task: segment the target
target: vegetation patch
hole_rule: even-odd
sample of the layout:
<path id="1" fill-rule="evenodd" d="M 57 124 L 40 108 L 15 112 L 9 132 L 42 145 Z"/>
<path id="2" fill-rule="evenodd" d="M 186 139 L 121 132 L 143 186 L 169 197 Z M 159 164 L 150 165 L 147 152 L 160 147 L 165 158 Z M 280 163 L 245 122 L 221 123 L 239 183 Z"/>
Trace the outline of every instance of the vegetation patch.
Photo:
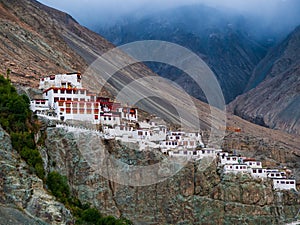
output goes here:
<path id="1" fill-rule="evenodd" d="M 76 224 L 85 225 L 132 225 L 132 222 L 124 218 L 120 218 L 118 219 L 112 216 L 104 216 L 95 208 L 91 208 L 90 205 L 81 203 L 80 200 L 72 196 L 71 195 L 70 189 L 67 182 L 67 177 L 60 175 L 58 172 L 54 171 L 48 174 L 47 178 L 46 183 L 48 187 L 52 193 L 58 200 L 66 205 L 66 207 L 70 209 L 72 213 L 76 218 Z"/>
<path id="2" fill-rule="evenodd" d="M 17 150 L 20 155 L 26 162 L 30 166 L 30 170 L 36 173 L 39 178 L 44 179 L 45 174 L 43 166 L 43 162 L 34 140 L 34 135 L 39 129 L 39 124 L 36 118 L 32 117 L 32 113 L 29 106 L 30 102 L 29 98 L 25 95 L 18 95 L 17 91 L 11 84 L 9 79 L 4 77 L 0 74 L 0 125 L 8 132 L 11 137 L 12 145 L 15 150 Z"/>

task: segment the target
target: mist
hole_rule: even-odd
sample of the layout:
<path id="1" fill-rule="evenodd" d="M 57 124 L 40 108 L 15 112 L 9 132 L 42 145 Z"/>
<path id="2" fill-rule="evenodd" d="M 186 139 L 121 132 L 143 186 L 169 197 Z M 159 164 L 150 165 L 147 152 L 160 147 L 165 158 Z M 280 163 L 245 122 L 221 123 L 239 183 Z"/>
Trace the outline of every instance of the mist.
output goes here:
<path id="1" fill-rule="evenodd" d="M 41 3 L 66 12 L 70 14 L 81 24 L 90 28 L 96 25 L 100 25 L 112 23 L 120 19 L 124 16 L 133 14 L 142 16 L 144 14 L 174 8 L 179 6 L 197 4 L 202 4 L 219 9 L 235 11 L 237 13 L 251 15 L 256 17 L 267 23 L 272 24 L 276 21 L 282 22 L 286 26 L 290 25 L 294 26 L 300 24 L 300 1 L 296 0 L 183 0 L 125 0 L 75 0 L 69 1 L 63 0 L 40 0 Z"/>

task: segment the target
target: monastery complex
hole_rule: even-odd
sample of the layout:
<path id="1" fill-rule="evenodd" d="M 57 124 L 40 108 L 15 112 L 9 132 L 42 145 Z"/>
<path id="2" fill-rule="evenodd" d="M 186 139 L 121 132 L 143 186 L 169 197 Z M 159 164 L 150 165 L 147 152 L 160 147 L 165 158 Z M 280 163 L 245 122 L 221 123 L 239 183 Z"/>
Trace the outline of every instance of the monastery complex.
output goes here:
<path id="1" fill-rule="evenodd" d="M 139 144 L 139 150 L 152 149 L 158 149 L 169 157 L 185 157 L 192 160 L 200 160 L 206 157 L 211 157 L 217 160 L 218 166 L 223 168 L 223 174 L 231 173 L 235 174 L 240 173 L 246 173 L 251 175 L 255 179 L 272 179 L 274 189 L 285 190 L 296 189 L 296 181 L 293 177 L 291 170 L 286 169 L 268 168 L 264 168 L 261 162 L 254 159 L 222 151 L 222 149 L 206 148 L 202 141 L 201 135 L 201 131 L 195 132 L 171 131 L 162 119 L 157 118 L 147 121 L 138 121 L 138 108 L 125 106 L 106 97 L 99 96 L 82 87 L 81 73 L 69 73 L 54 75 L 40 79 L 39 89 L 42 91 L 43 95 L 42 99 L 33 99 L 30 104 L 31 110 L 39 116 L 48 118 L 57 122 L 57 127 L 62 127 L 66 129 L 73 129 L 82 130 L 83 128 L 68 125 L 68 121 L 82 121 L 96 125 L 102 129 L 94 131 L 105 139 L 113 139 L 120 140 L 124 142 L 133 142 Z"/>

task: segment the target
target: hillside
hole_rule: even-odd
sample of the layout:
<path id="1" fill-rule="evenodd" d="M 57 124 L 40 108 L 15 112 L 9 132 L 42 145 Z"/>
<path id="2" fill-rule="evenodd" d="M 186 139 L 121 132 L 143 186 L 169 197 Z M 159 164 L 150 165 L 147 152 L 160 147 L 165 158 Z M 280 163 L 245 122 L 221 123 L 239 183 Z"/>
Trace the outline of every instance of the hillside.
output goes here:
<path id="1" fill-rule="evenodd" d="M 290 133 L 300 134 L 300 88 L 300 76 L 299 78 L 300 68 L 299 64 L 300 62 L 300 27 L 298 27 L 281 43 L 269 52 L 265 58 L 261 61 L 254 71 L 254 72 L 248 85 L 248 89 L 253 89 L 238 97 L 230 104 L 230 108 L 233 113 L 252 122 L 275 129 L 283 130 Z M 257 88 L 253 88 L 258 84 Z"/>

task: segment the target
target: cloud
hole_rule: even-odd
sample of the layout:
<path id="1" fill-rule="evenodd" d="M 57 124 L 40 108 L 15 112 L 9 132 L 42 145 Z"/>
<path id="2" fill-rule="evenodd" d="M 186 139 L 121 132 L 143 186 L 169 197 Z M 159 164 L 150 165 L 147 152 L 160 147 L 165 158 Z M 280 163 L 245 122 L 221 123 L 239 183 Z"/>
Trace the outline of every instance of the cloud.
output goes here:
<path id="1" fill-rule="evenodd" d="M 94 24 L 106 23 L 110 21 L 113 21 L 125 15 L 136 13 L 140 13 L 141 14 L 145 12 L 161 10 L 182 5 L 197 4 L 204 4 L 213 7 L 222 8 L 226 8 L 230 10 L 234 10 L 240 13 L 256 15 L 266 21 L 272 21 L 279 17 L 284 20 L 289 18 L 289 22 L 295 20 L 294 16 L 299 20 L 300 10 L 300 1 L 296 0 L 74 0 L 70 1 L 64 0 L 38 0 L 42 3 L 52 7 L 66 12 L 70 14 L 83 25 L 90 27 Z"/>

